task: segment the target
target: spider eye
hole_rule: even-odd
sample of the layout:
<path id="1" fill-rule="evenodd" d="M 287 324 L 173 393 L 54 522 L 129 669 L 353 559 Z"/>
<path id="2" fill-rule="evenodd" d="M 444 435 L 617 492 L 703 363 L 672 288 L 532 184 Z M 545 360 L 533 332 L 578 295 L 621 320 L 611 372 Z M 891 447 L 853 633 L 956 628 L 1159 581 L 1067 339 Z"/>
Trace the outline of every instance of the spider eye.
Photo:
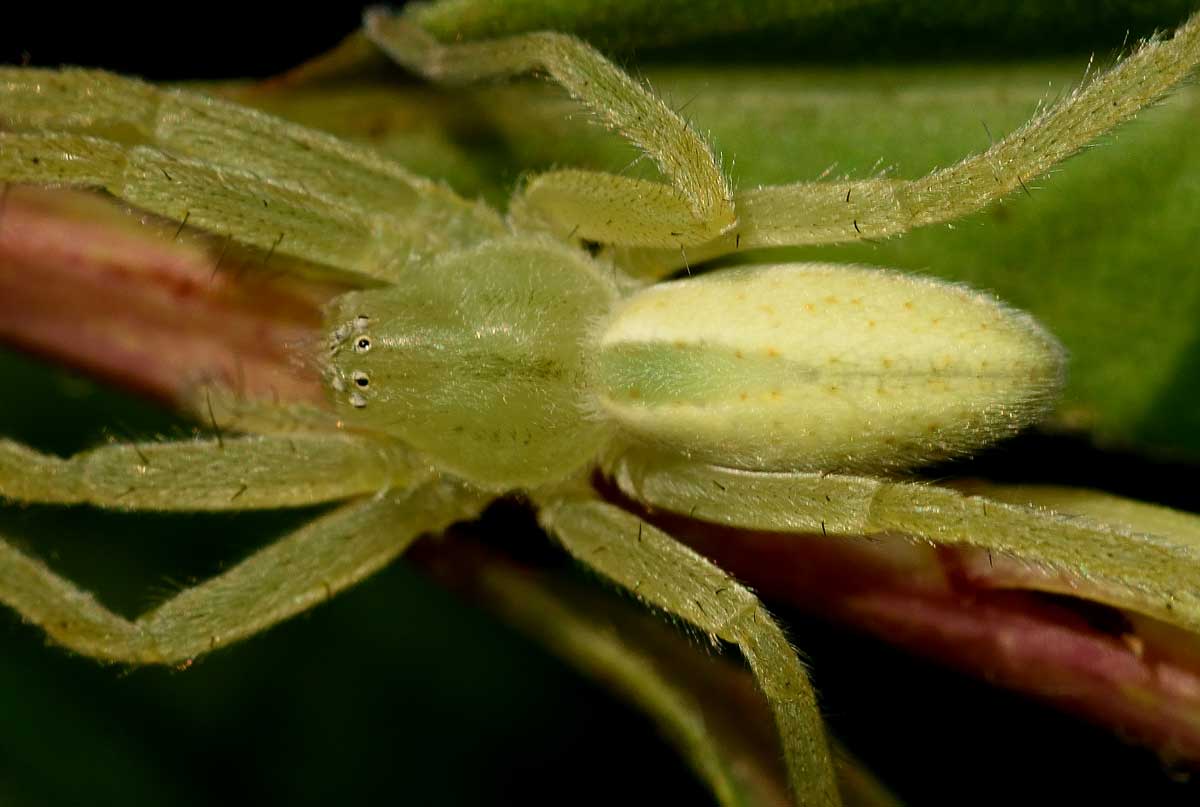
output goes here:
<path id="1" fill-rule="evenodd" d="M 365 336 L 361 336 L 354 342 L 354 351 L 358 353 L 366 353 L 371 349 L 372 343 L 369 337 Z"/>
<path id="2" fill-rule="evenodd" d="M 367 399 L 357 392 L 353 392 L 349 397 L 349 401 L 352 406 L 359 409 L 364 408 L 367 404 Z"/>
<path id="3" fill-rule="evenodd" d="M 364 373 L 360 371 L 354 371 L 351 376 L 353 381 L 359 388 L 366 389 L 370 384 L 369 377 Z"/>

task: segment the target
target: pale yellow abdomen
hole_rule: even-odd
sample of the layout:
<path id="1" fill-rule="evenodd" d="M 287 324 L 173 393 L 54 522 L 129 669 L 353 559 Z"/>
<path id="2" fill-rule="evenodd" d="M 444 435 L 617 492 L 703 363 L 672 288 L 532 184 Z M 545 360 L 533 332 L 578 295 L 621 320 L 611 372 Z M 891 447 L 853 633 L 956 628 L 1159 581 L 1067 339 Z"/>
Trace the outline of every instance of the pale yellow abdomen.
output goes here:
<path id="1" fill-rule="evenodd" d="M 929 279 L 862 267 L 793 264 L 725 271 L 648 288 L 621 304 L 600 340 L 599 370 L 601 407 L 628 434 L 707 462 L 738 467 L 768 469 L 859 470 L 898 468 L 970 451 L 1022 428 L 1045 414 L 1060 389 L 1065 355 L 1056 341 L 1032 319 L 981 293 Z"/>

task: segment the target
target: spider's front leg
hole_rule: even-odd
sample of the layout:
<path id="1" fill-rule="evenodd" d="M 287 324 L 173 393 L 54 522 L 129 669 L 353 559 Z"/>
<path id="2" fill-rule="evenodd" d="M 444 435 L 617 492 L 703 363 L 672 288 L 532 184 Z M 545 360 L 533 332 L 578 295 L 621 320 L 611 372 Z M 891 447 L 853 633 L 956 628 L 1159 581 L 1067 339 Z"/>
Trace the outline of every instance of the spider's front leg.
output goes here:
<path id="1" fill-rule="evenodd" d="M 820 715 L 806 672 L 784 634 L 756 597 L 730 576 L 658 528 L 613 505 L 590 498 L 548 498 L 540 514 L 542 523 L 578 561 L 623 587 L 643 601 L 689 623 L 719 639 L 736 644 L 747 659 L 774 714 L 788 768 L 790 784 L 799 805 L 839 805 L 840 800 Z"/>
<path id="2" fill-rule="evenodd" d="M 476 243 L 502 233 L 503 225 L 491 209 L 463 200 L 447 188 L 413 174 L 372 150 L 226 101 L 183 90 L 170 90 L 98 71 L 0 68 L 0 182 L 98 187 L 139 208 L 271 253 L 278 252 L 386 281 L 401 266 L 453 247 Z"/>
<path id="3" fill-rule="evenodd" d="M 403 15 L 373 9 L 364 19 L 367 35 L 399 63 L 431 79 L 449 83 L 460 83 L 543 70 L 589 110 L 602 125 L 618 132 L 653 160 L 670 185 L 583 170 L 559 170 L 536 176 L 513 201 L 510 214 L 517 227 L 547 228 L 563 237 L 628 246 L 677 248 L 708 241 L 730 230 L 736 223 L 731 186 L 709 144 L 676 112 L 580 39 L 559 33 L 539 32 L 490 41 L 443 45 Z"/>
<path id="4" fill-rule="evenodd" d="M 24 619 L 43 628 L 54 641 L 78 653 L 109 661 L 138 664 L 166 664 L 183 662 L 256 633 L 320 603 L 392 562 L 418 535 L 439 531 L 455 522 L 476 516 L 486 501 L 453 483 L 433 481 L 407 491 L 390 491 L 344 505 L 265 548 L 223 574 L 181 592 L 157 608 L 131 621 L 105 608 L 94 596 L 54 573 L 43 563 L 24 554 L 0 539 L 0 600 L 20 613 Z"/>
<path id="5" fill-rule="evenodd" d="M 300 506 L 374 493 L 321 517 L 213 579 L 182 592 L 158 608 L 132 621 L 110 612 L 91 595 L 0 539 L 0 599 L 61 644 L 91 657 L 130 663 L 175 663 L 236 641 L 309 608 L 391 562 L 418 536 L 477 514 L 485 500 L 459 485 L 431 479 L 431 472 L 402 450 L 383 442 L 333 435 L 296 435 L 285 437 L 240 437 L 208 442 L 109 446 L 65 460 L 43 455 L 10 441 L 0 442 L 0 497 L 33 503 L 91 503 L 102 507 L 159 511 L 239 510 Z"/>

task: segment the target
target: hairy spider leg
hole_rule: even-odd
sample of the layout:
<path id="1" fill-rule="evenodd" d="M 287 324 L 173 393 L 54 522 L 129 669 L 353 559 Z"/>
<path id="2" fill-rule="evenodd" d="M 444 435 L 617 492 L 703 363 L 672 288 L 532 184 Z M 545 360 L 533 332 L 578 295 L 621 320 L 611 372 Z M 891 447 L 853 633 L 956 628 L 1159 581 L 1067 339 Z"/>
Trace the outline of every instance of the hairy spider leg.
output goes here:
<path id="1" fill-rule="evenodd" d="M 689 247 L 685 259 L 693 264 L 748 248 L 826 244 L 895 236 L 921 226 L 956 220 L 1018 190 L 1028 192 L 1028 184 L 1160 98 L 1187 77 L 1200 61 L 1200 13 L 1196 13 L 1168 39 L 1151 39 L 1113 67 L 1034 115 L 1028 122 L 981 153 L 914 180 L 880 179 L 808 182 L 743 190 L 734 195 L 739 225 L 710 242 Z M 678 248 L 618 248 L 612 252 L 617 263 L 639 277 L 662 277 L 685 266 Z"/>
<path id="2" fill-rule="evenodd" d="M 513 201 L 510 213 L 516 226 L 545 226 L 558 234 L 608 244 L 679 247 L 712 240 L 736 224 L 730 183 L 708 144 L 677 112 L 577 37 L 551 32 L 540 32 L 487 41 L 443 45 L 404 15 L 377 9 L 368 12 L 363 25 L 369 37 L 400 64 L 438 82 L 463 83 L 542 70 L 563 87 L 605 127 L 618 132 L 652 159 L 670 185 L 581 170 L 552 171 L 535 177 Z"/>
<path id="3" fill-rule="evenodd" d="M 393 487 L 408 488 L 425 481 L 433 474 L 426 461 L 387 437 L 368 438 L 337 433 L 298 433 L 278 436 L 239 436 L 184 442 L 117 443 L 82 452 L 67 459 L 42 454 L 10 440 L 0 440 L 0 499 L 43 504 L 88 504 L 111 509 L 167 511 L 207 511 L 263 509 L 306 506 L 374 493 Z"/>
<path id="4" fill-rule="evenodd" d="M 1088 579 L 1090 596 L 1114 606 L 1139 612 L 1192 631 L 1200 630 L 1200 525 L 1192 518 L 1164 521 L 1143 504 L 1137 513 L 1116 497 L 1088 491 L 1092 507 L 1078 498 L 1053 504 L 1054 512 L 923 484 L 838 474 L 757 472 L 690 463 L 680 459 L 631 451 L 618 457 L 608 469 L 620 490 L 642 502 L 701 520 L 747 529 L 858 538 L 887 534 L 907 536 L 916 541 L 990 551 L 1047 572 L 1041 584 L 1053 591 L 1072 575 Z M 1085 516 L 1101 499 L 1124 517 L 1093 521 Z M 996 486 L 998 497 L 1005 486 Z"/>
<path id="5" fill-rule="evenodd" d="M 798 803 L 814 807 L 841 803 L 816 699 L 803 666 L 778 624 L 770 616 L 759 600 L 730 576 L 663 531 L 612 504 L 589 498 L 564 497 L 546 501 L 539 517 L 544 527 L 580 562 L 613 581 L 643 601 L 697 627 L 718 639 L 736 644 L 744 654 L 774 714 L 788 770 L 790 785 Z"/>
<path id="6" fill-rule="evenodd" d="M 386 492 L 348 503 L 272 544 L 222 574 L 182 592 L 159 607 L 131 621 L 109 611 L 92 596 L 50 570 L 45 564 L 24 554 L 0 539 L 0 599 L 64 647 L 89 656 L 120 663 L 180 663 L 253 634 L 322 602 L 387 565 L 422 534 L 440 531 L 455 522 L 477 516 L 486 500 L 449 481 L 432 481 L 408 490 Z"/>
<path id="7" fill-rule="evenodd" d="M 98 187 L 139 208 L 225 236 L 259 249 L 277 251 L 385 281 L 406 264 L 454 247 L 467 246 L 504 233 L 500 216 L 482 204 L 467 202 L 442 185 L 414 175 L 372 150 L 232 103 L 181 90 L 164 90 L 140 81 L 89 70 L 54 71 L 0 67 L 0 123 L 5 131 L 0 131 L 0 180 Z"/>

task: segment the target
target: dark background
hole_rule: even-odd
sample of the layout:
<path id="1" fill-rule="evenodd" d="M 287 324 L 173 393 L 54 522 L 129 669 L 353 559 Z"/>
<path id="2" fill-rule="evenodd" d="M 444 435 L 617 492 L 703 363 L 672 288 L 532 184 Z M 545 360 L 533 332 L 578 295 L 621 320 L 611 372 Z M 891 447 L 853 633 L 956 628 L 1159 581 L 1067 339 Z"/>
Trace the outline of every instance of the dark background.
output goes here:
<path id="1" fill-rule="evenodd" d="M 646 722 L 528 642 L 399 563 L 335 601 L 250 641 L 203 659 L 187 671 L 104 667 L 45 645 L 42 634 L 0 610 L 0 806 L 75 804 L 206 804 L 241 797 L 264 803 L 347 803 L 478 804 L 559 801 L 575 804 L 702 802 L 705 794 Z M 1128 794 L 1140 804 L 1197 804 L 1200 790 L 1177 783 L 1154 755 L 1020 699 L 807 620 L 793 619 L 791 637 L 809 654 L 831 726 L 912 804 L 1106 801 Z M 345 6 L 316 13 L 284 9 L 275 14 L 163 8 L 150 14 L 46 8 L 40 20 L 7 26 L 0 41 L 0 61 L 92 65 L 159 79 L 267 76 L 332 46 L 357 25 L 358 9 Z M 304 518 L 305 514 L 181 518 L 0 507 L 0 528 L 131 613 L 251 550 Z M 0 432 L 61 452 L 94 443 L 108 434 L 168 434 L 183 427 L 161 413 L 31 361 L 0 353 L 0 378 L 11 384 L 0 401 Z M 1080 444 L 1029 439 L 985 459 L 998 475 L 1027 475 L 1031 466 L 1047 481 L 1079 482 L 1094 476 L 1189 507 L 1188 469 L 1100 456 Z M 936 28 L 883 56 L 910 59 L 930 50 L 959 57 L 976 51 L 998 58 L 1111 45 L 1114 31 L 1142 31 L 1154 12 L 1134 2 L 1124 18 L 1106 9 L 1086 18 L 1068 6 L 1046 39 L 1030 40 L 1028 27 L 964 43 L 959 31 Z M 517 508 L 501 508 L 480 531 L 542 540 Z M 846 52 L 856 33 L 845 33 L 822 57 Z M 901 34 L 919 26 L 910 19 L 894 23 Z"/>

